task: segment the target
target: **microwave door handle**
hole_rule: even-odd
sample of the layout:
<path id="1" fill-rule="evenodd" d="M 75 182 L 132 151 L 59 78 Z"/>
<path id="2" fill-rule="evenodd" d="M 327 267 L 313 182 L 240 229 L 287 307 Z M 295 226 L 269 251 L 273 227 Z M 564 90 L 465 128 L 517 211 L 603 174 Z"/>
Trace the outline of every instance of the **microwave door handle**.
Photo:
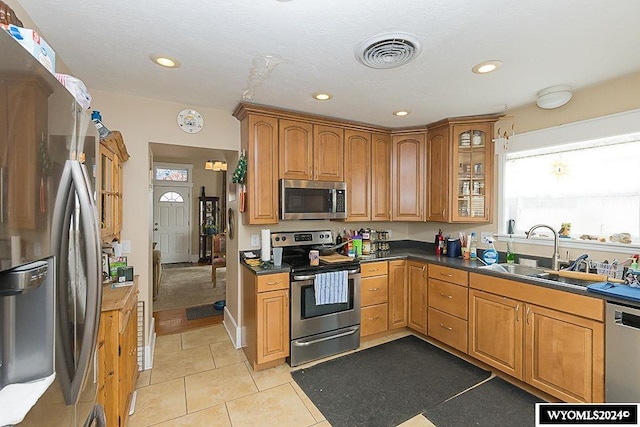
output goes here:
<path id="1" fill-rule="evenodd" d="M 331 209 L 332 213 L 336 213 L 337 211 L 337 191 L 334 187 L 334 189 L 331 189 L 331 195 L 332 195 L 331 199 L 332 203 L 332 207 Z"/>

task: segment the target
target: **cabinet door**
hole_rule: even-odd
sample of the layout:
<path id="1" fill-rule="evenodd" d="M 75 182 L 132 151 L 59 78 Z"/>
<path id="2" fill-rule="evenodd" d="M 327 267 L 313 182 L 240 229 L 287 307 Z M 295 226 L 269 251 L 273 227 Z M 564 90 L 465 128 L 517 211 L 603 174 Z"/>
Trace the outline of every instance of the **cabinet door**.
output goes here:
<path id="1" fill-rule="evenodd" d="M 453 222 L 491 222 L 491 201 L 492 171 L 493 165 L 492 161 L 493 151 L 492 139 L 493 129 L 493 124 L 476 124 L 472 125 L 453 125 L 453 146 L 454 154 L 453 167 L 457 169 L 454 174 L 453 191 L 455 200 L 451 217 Z"/>
<path id="2" fill-rule="evenodd" d="M 247 129 L 241 129 L 248 136 L 242 140 L 246 145 L 248 160 L 246 184 L 247 188 L 246 213 L 243 217 L 243 222 L 247 224 L 274 224 L 278 222 L 278 138 L 278 120 L 272 117 L 250 114 L 247 119 Z"/>
<path id="3" fill-rule="evenodd" d="M 387 134 L 381 134 L 373 133 L 372 138 L 371 167 L 371 221 L 391 221 L 391 137 Z M 351 192 L 348 197 L 353 197 Z"/>
<path id="4" fill-rule="evenodd" d="M 408 261 L 407 266 L 408 288 L 409 292 L 408 301 L 409 301 L 408 320 L 408 327 L 426 335 L 426 327 L 427 315 L 426 311 L 427 307 L 426 297 L 427 293 L 427 276 L 426 272 L 427 264 Z"/>
<path id="5" fill-rule="evenodd" d="M 48 95 L 45 88 L 39 81 L 22 80 L 6 86 L 6 101 L 9 133 L 8 147 L 4 145 L 2 157 L 7 156 L 3 166 L 7 166 L 7 174 L 12 177 L 20 176 L 20 179 L 9 179 L 8 189 L 1 189 L 8 192 L 7 196 L 2 193 L 2 198 L 7 197 L 8 202 L 6 206 L 1 206 L 8 211 L 9 229 L 35 229 L 38 219 L 43 219 L 46 214 L 47 207 L 44 197 L 46 190 L 47 178 L 42 172 L 38 155 L 39 145 L 41 141 L 46 144 Z M 7 128 L 3 128 L 0 132 L 7 132 Z"/>
<path id="6" fill-rule="evenodd" d="M 427 184 L 427 220 L 445 222 L 449 220 L 449 195 L 450 191 L 449 172 L 450 167 L 449 148 L 449 125 L 436 128 L 428 131 L 427 156 L 427 171 L 428 175 Z"/>
<path id="7" fill-rule="evenodd" d="M 289 290 L 276 290 L 275 291 L 263 292 L 257 294 L 257 322 L 258 326 L 257 345 L 257 363 L 264 363 L 268 362 L 289 356 L 290 341 L 289 338 Z"/>
<path id="8" fill-rule="evenodd" d="M 389 261 L 388 285 L 389 287 L 388 305 L 389 313 L 389 329 L 399 328 L 407 326 L 407 290 L 406 263 L 403 259 L 398 261 Z"/>
<path id="9" fill-rule="evenodd" d="M 392 141 L 392 192 L 393 196 L 392 207 L 392 221 L 423 221 L 423 186 L 424 153 L 425 137 L 424 132 L 406 135 L 394 135 Z"/>
<path id="10" fill-rule="evenodd" d="M 371 188 L 370 184 L 371 180 L 371 134 L 366 132 L 347 130 L 345 132 L 345 148 L 344 157 L 346 166 L 345 171 L 345 180 L 347 188 L 347 210 L 348 216 L 347 221 L 359 221 L 371 219 L 370 203 L 371 197 Z"/>
<path id="11" fill-rule="evenodd" d="M 113 170 L 112 176 L 113 180 L 112 188 L 113 200 L 112 208 L 113 212 L 112 216 L 113 220 L 113 236 L 119 238 L 122 230 L 123 216 L 123 194 L 122 163 L 120 159 L 117 155 L 114 155 L 112 164 Z"/>
<path id="12" fill-rule="evenodd" d="M 344 133 L 342 128 L 332 126 L 320 125 L 313 125 L 313 148 L 314 170 L 313 179 L 320 181 L 344 181 Z"/>
<path id="13" fill-rule="evenodd" d="M 279 174 L 280 178 L 287 179 L 310 180 L 313 176 L 313 127 L 311 124 L 299 121 L 281 119 L 279 122 Z"/>
<path id="14" fill-rule="evenodd" d="M 104 240 L 114 235 L 114 201 L 115 203 L 113 186 L 114 182 L 113 172 L 114 168 L 113 164 L 115 155 L 105 145 L 99 144 L 100 162 L 100 199 L 99 203 L 101 230 L 101 235 Z"/>
<path id="15" fill-rule="evenodd" d="M 532 305 L 527 305 L 525 335 L 526 342 L 525 365 L 525 382 L 566 402 L 604 402 L 604 324 L 580 317 Z"/>
<path id="16" fill-rule="evenodd" d="M 469 299 L 469 354 L 477 359 L 505 372 L 513 377 L 523 380 L 523 330 L 524 304 L 518 301 L 475 290 L 470 290 Z"/>

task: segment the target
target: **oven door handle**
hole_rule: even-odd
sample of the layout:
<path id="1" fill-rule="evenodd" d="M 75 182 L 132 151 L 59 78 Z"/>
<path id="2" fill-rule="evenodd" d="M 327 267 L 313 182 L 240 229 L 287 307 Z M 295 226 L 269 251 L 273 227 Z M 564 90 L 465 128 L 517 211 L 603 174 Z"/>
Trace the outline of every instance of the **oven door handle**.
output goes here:
<path id="1" fill-rule="evenodd" d="M 292 343 L 295 346 L 302 347 L 307 346 L 321 342 L 330 340 L 335 339 L 346 336 L 351 335 L 357 332 L 361 328 L 358 326 L 353 326 L 348 331 L 333 335 L 313 340 L 301 342 L 300 341 L 296 341 Z"/>
<path id="2" fill-rule="evenodd" d="M 311 275 L 294 275 L 293 278 L 294 281 L 299 281 L 314 280 L 316 276 L 315 274 Z M 355 270 L 350 270 L 348 271 L 348 275 L 353 275 L 359 273 L 359 269 L 353 269 Z"/>

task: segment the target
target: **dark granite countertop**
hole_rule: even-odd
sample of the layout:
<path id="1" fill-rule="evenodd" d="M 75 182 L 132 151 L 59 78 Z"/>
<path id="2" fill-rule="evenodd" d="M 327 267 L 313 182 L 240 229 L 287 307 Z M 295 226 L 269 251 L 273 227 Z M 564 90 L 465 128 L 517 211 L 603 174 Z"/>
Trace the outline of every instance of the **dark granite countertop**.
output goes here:
<path id="1" fill-rule="evenodd" d="M 434 255 L 432 248 L 419 242 L 413 247 L 406 245 L 399 247 L 392 247 L 392 249 L 359 259 L 363 263 L 378 261 L 387 261 L 401 259 L 426 262 L 464 270 L 471 272 L 493 276 L 529 284 L 587 296 L 634 307 L 640 308 L 640 302 L 601 294 L 588 291 L 586 286 L 594 282 L 562 277 L 560 281 L 498 272 L 479 268 L 483 266 L 482 262 L 444 256 Z M 255 267 L 246 264 L 241 255 L 241 264 L 250 269 L 257 275 L 290 272 L 290 266 L 284 263 L 278 268 L 267 262 L 263 266 Z"/>

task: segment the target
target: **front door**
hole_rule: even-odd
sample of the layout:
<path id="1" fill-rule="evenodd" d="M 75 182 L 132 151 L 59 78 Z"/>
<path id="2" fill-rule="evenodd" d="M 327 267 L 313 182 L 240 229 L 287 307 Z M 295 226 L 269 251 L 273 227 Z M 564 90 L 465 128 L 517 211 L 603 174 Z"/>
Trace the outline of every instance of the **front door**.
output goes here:
<path id="1" fill-rule="evenodd" d="M 154 190 L 154 242 L 157 242 L 157 248 L 161 251 L 162 263 L 190 262 L 190 216 L 191 208 L 189 187 L 161 186 L 155 185 Z"/>

